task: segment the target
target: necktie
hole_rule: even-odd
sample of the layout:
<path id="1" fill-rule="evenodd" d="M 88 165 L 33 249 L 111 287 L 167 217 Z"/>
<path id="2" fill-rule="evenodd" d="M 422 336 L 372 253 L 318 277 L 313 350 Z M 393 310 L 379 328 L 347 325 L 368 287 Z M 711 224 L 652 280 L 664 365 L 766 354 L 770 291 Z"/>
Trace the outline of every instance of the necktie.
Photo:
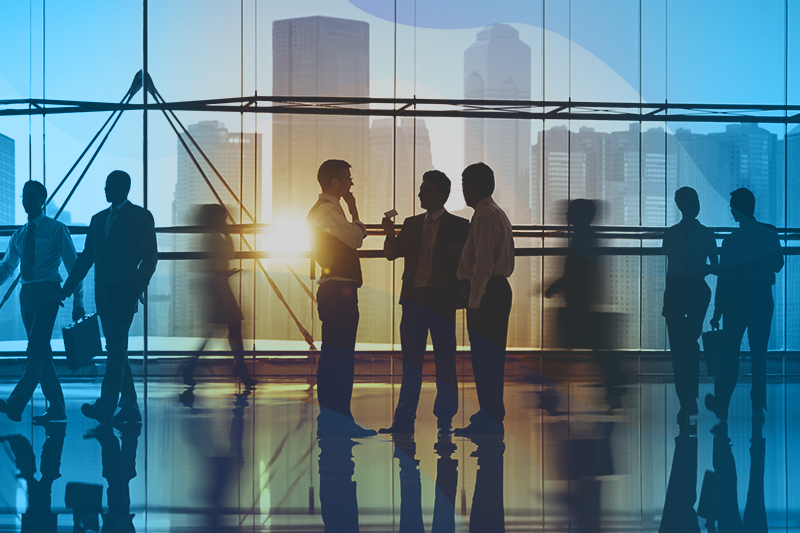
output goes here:
<path id="1" fill-rule="evenodd" d="M 119 211 L 119 210 L 115 208 L 111 208 L 109 215 L 107 218 L 104 229 L 104 236 L 107 240 L 111 230 L 111 229 Z"/>
<path id="2" fill-rule="evenodd" d="M 420 240 L 420 247 L 416 273 L 415 278 L 415 285 L 420 286 L 427 285 L 429 276 L 431 252 L 431 232 L 432 216 L 426 215 L 423 225 Z"/>
<path id="3" fill-rule="evenodd" d="M 35 241 L 36 225 L 32 222 L 28 222 L 26 236 L 21 264 L 21 276 L 26 281 L 31 281 L 33 277 L 33 272 L 35 253 Z"/>

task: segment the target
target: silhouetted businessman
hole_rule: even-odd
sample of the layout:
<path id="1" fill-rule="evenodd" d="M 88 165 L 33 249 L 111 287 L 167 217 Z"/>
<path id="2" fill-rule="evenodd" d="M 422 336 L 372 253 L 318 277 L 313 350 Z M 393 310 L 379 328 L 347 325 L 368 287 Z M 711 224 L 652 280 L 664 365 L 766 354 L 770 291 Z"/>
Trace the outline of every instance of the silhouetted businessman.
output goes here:
<path id="1" fill-rule="evenodd" d="M 559 293 L 563 293 L 565 301 L 565 315 L 562 325 L 562 336 L 569 348 L 580 348 L 593 350 L 594 355 L 604 375 L 604 386 L 609 407 L 613 409 L 621 407 L 621 400 L 627 380 L 621 368 L 618 358 L 615 353 L 599 351 L 601 347 L 602 327 L 601 316 L 597 309 L 602 302 L 603 282 L 597 249 L 597 237 L 591 225 L 598 210 L 594 201 L 587 199 L 575 199 L 570 202 L 567 215 L 569 225 L 571 230 L 569 246 L 565 260 L 563 276 L 551 284 L 545 291 L 545 297 L 550 298 Z"/>
<path id="2" fill-rule="evenodd" d="M 738 379 L 740 347 L 746 329 L 748 334 L 752 371 L 751 401 L 754 420 L 763 420 L 766 407 L 766 357 L 774 306 L 772 290 L 778 272 L 783 268 L 784 260 L 777 231 L 774 226 L 759 222 L 754 218 L 755 198 L 752 192 L 744 187 L 731 192 L 730 207 L 732 216 L 740 224 L 723 241 L 721 248 L 719 278 L 716 292 L 714 313 L 710 323 L 716 329 L 719 325 L 719 320 L 723 319 L 723 351 L 721 355 L 713 395 L 709 394 L 705 399 L 706 407 L 715 413 L 720 422 L 720 429 L 727 424 L 730 401 Z"/>
<path id="3" fill-rule="evenodd" d="M 322 269 L 317 293 L 318 311 L 322 326 L 322 344 L 317 373 L 317 387 L 320 409 L 318 430 L 321 435 L 338 435 L 358 438 L 375 435 L 375 431 L 355 424 L 350 408 L 355 370 L 355 347 L 359 316 L 357 293 L 362 283 L 362 271 L 356 250 L 360 248 L 366 235 L 366 228 L 359 219 L 355 198 L 350 190 L 353 184 L 349 163 L 341 160 L 327 160 L 319 167 L 317 179 L 322 191 L 307 217 L 314 257 Z M 341 198 L 345 200 L 353 222 L 348 222 L 340 203 Z"/>
<path id="4" fill-rule="evenodd" d="M 126 172 L 117 170 L 108 175 L 104 192 L 111 206 L 92 217 L 84 249 L 78 257 L 61 293 L 61 299 L 65 298 L 86 275 L 91 267 L 95 266 L 95 295 L 97 309 L 106 341 L 107 361 L 100 397 L 93 403 L 82 404 L 81 411 L 84 415 L 102 424 L 113 423 L 117 424 L 142 421 L 127 353 L 129 330 L 138 307 L 138 303 L 156 269 L 157 247 L 153 215 L 147 210 L 126 200 L 131 186 L 131 178 Z M 115 414 L 119 402 L 119 412 Z"/>
<path id="5" fill-rule="evenodd" d="M 18 422 L 37 385 L 41 383 L 42 392 L 49 403 L 49 409 L 42 415 L 32 417 L 35 423 L 66 420 L 64 396 L 52 358 L 51 337 L 59 306 L 57 299 L 61 286 L 62 279 L 58 271 L 59 265 L 63 262 L 68 271 L 72 270 L 76 260 L 76 252 L 69 231 L 65 225 L 44 215 L 47 191 L 44 185 L 35 181 L 27 181 L 23 187 L 22 204 L 28 216 L 28 222 L 11 236 L 6 253 L 0 265 L 0 284 L 4 283 L 21 263 L 20 310 L 28 338 L 27 357 L 22 376 L 6 402 L 0 399 L 0 411 L 5 412 L 10 420 Z M 84 316 L 82 285 L 78 284 L 65 296 L 74 295 L 72 317 L 74 321 Z"/>
<path id="6" fill-rule="evenodd" d="M 716 270 L 718 265 L 717 248 L 713 231 L 699 222 L 696 218 L 700 210 L 700 203 L 696 191 L 689 187 L 682 187 L 675 192 L 674 200 L 682 215 L 681 221 L 664 232 L 663 251 L 667 257 L 668 262 L 662 314 L 665 318 L 669 336 L 676 391 L 680 404 L 677 423 L 684 425 L 689 423 L 689 417 L 698 414 L 697 402 L 699 382 L 699 339 L 712 293 L 704 277 Z"/>
<path id="7" fill-rule="evenodd" d="M 451 189 L 451 182 L 443 172 L 433 170 L 425 173 L 419 191 L 420 204 L 426 213 L 405 219 L 400 233 L 395 237 L 394 223 L 388 218 L 383 218 L 382 225 L 386 233 L 384 252 L 389 261 L 404 256 L 405 262 L 400 300 L 403 310 L 400 330 L 403 360 L 403 375 L 400 395 L 392 426 L 378 430 L 382 433 L 413 433 L 421 388 L 423 363 L 429 330 L 434 349 L 437 393 L 433 409 L 440 433 L 452 433 L 451 421 L 458 409 L 455 318 L 456 310 L 465 306 L 463 291 L 456 275 L 459 261 L 451 256 L 450 247 L 454 245 L 464 246 L 469 228 L 469 221 L 449 213 L 443 208 Z"/>
<path id="8" fill-rule="evenodd" d="M 469 435 L 504 432 L 503 421 L 505 414 L 503 398 L 504 372 L 508 326 L 512 300 L 512 291 L 507 279 L 514 271 L 514 246 L 511 223 L 505 213 L 492 199 L 495 186 L 494 173 L 489 166 L 481 162 L 467 166 L 462 174 L 462 188 L 466 204 L 474 209 L 468 237 L 461 253 L 457 274 L 459 279 L 469 281 L 470 289 L 468 300 L 467 319 L 471 350 L 471 360 L 480 410 L 470 417 L 470 423 L 467 427 L 456 430 L 455 435 Z"/>

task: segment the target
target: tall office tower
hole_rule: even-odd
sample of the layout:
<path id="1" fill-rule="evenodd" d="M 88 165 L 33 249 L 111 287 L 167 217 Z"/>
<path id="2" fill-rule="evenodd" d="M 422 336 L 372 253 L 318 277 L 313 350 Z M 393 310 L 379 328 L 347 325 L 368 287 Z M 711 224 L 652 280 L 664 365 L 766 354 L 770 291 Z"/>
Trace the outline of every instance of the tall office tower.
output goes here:
<path id="1" fill-rule="evenodd" d="M 800 329 L 796 326 L 800 321 L 800 298 L 796 297 L 800 283 L 800 268 L 798 268 L 798 258 L 791 256 L 787 256 L 785 270 L 786 285 L 789 296 L 786 300 L 786 325 L 793 325 L 786 328 L 786 350 L 800 350 Z M 784 160 L 787 165 L 787 181 L 788 185 L 789 205 L 793 204 L 800 195 L 800 136 L 800 124 L 789 131 L 785 141 L 780 143 L 779 162 Z M 787 214 L 785 226 L 795 228 L 800 226 L 800 213 L 790 210 Z"/>
<path id="2" fill-rule="evenodd" d="M 464 165 L 482 161 L 494 169 L 496 185 L 493 199 L 505 210 L 513 224 L 532 223 L 530 200 L 531 181 L 530 164 L 531 125 L 528 121 L 508 119 L 466 119 L 464 134 Z M 464 51 L 464 98 L 469 99 L 498 100 L 529 100 L 531 93 L 531 49 L 520 38 L 517 30 L 507 24 L 494 24 L 477 32 L 476 41 Z M 513 290 L 518 296 L 510 317 L 509 346 L 530 346 L 533 341 L 531 324 L 535 311 L 528 302 L 532 287 L 536 261 L 521 257 L 510 280 Z"/>
<path id="3" fill-rule="evenodd" d="M 187 127 L 189 131 L 238 198 L 242 199 L 242 207 L 258 219 L 261 207 L 258 198 L 260 194 L 262 141 L 261 134 L 230 132 L 220 121 L 202 121 Z M 193 261 L 174 261 L 172 275 L 173 293 L 171 315 L 171 334 L 175 336 L 199 336 L 204 334 L 205 327 L 202 321 L 202 305 L 197 293 L 195 274 L 198 265 Z M 175 188 L 172 215 L 173 225 L 196 225 L 196 208 L 201 204 L 219 203 L 181 143 L 176 140 L 178 153 L 178 176 Z M 201 164 L 206 175 L 232 216 L 235 223 L 251 223 L 251 220 L 194 148 L 193 144 L 186 138 L 187 144 L 191 147 L 196 160 Z M 199 250 L 199 239 L 192 235 L 184 234 L 175 236 L 173 250 L 178 251 Z M 231 282 L 236 283 L 238 278 L 234 277 Z"/>
<path id="4" fill-rule="evenodd" d="M 349 98 L 369 96 L 369 25 L 365 22 L 327 17 L 316 16 L 273 21 L 273 94 L 277 96 L 321 96 Z M 331 116 L 274 114 L 273 119 L 273 151 L 272 162 L 273 220 L 288 216 L 303 218 L 316 200 L 318 189 L 316 175 L 319 165 L 326 159 L 342 159 L 351 163 L 356 197 L 363 191 L 364 182 L 368 179 L 369 118 L 365 116 Z"/>
<path id="5" fill-rule="evenodd" d="M 15 188 L 15 140 L 0 133 L 0 225 L 13 225 L 15 222 L 15 203 L 16 199 Z"/>
<path id="6" fill-rule="evenodd" d="M 502 119 L 465 119 L 465 165 L 483 160 L 494 169 L 496 180 L 495 200 L 507 212 L 513 223 L 520 224 L 529 223 L 531 218 L 530 209 L 530 123 L 524 120 Z M 502 100 L 529 100 L 531 96 L 531 48 L 519 39 L 519 32 L 509 25 L 496 24 L 487 27 L 478 32 L 476 41 L 464 52 L 464 98 L 469 99 Z"/>
<path id="7" fill-rule="evenodd" d="M 393 208 L 399 213 L 395 220 L 400 225 L 406 217 L 421 213 L 417 194 L 424 172 L 433 168 L 430 138 L 424 119 L 400 118 L 393 129 L 393 119 L 379 118 L 373 120 L 370 129 L 370 179 L 365 182 L 364 203 L 360 210 L 363 220 L 376 224 L 383 218 L 383 213 Z M 364 286 L 370 296 L 361 298 L 362 321 L 359 326 L 359 337 L 381 344 L 391 342 L 391 311 L 395 302 L 392 298 L 392 264 L 380 258 L 362 262 L 364 273 Z M 403 270 L 402 259 L 394 262 L 398 284 Z M 450 176 L 453 188 L 460 186 L 460 177 Z M 375 241 L 375 246 L 381 246 L 382 239 Z"/>

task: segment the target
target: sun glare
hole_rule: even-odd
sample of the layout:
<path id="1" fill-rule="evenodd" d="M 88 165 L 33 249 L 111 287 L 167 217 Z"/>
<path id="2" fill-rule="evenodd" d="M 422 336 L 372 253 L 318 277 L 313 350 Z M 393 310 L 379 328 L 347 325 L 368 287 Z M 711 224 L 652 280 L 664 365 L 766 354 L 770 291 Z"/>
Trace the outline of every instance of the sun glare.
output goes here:
<path id="1" fill-rule="evenodd" d="M 275 221 L 266 232 L 267 242 L 267 249 L 271 251 L 284 252 L 288 257 L 310 249 L 308 230 L 304 219 L 297 217 L 285 217 Z"/>

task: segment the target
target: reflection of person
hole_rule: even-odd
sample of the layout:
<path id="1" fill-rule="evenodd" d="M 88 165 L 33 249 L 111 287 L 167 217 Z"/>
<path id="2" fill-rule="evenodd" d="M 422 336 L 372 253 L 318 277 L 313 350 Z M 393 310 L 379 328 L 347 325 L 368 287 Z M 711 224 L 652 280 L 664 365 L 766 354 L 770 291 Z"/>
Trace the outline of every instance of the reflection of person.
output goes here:
<path id="1" fill-rule="evenodd" d="M 696 191 L 689 187 L 682 187 L 675 192 L 675 202 L 682 214 L 682 221 L 664 231 L 663 250 L 668 260 L 663 310 L 669 336 L 676 392 L 680 403 L 678 422 L 683 425 L 688 424 L 690 416 L 698 414 L 697 402 L 699 383 L 699 346 L 698 342 L 711 296 L 711 291 L 704 278 L 718 266 L 716 242 L 713 231 L 696 220 L 700 210 L 700 203 Z"/>
<path id="2" fill-rule="evenodd" d="M 322 270 L 317 294 L 318 310 L 322 326 L 322 344 L 317 373 L 317 386 L 320 409 L 319 430 L 321 434 L 339 434 L 343 436 L 360 437 L 375 435 L 375 430 L 363 428 L 354 422 L 350 406 L 353 388 L 355 365 L 355 346 L 359 317 L 357 292 L 362 283 L 362 272 L 356 249 L 361 246 L 366 235 L 366 229 L 359 219 L 355 198 L 350 190 L 353 184 L 349 163 L 341 160 L 326 160 L 319 168 L 317 177 L 322 193 L 308 214 L 307 222 L 310 229 L 313 253 Z M 347 205 L 353 221 L 348 223 L 340 204 L 342 198 Z"/>
<path id="3" fill-rule="evenodd" d="M 477 458 L 478 469 L 476 473 L 474 490 L 469 520 L 470 532 L 479 533 L 505 533 L 504 498 L 504 458 L 505 444 L 501 435 L 474 435 L 469 438 L 477 445 L 477 450 L 470 455 Z"/>
<path id="4" fill-rule="evenodd" d="M 250 376 L 244 360 L 244 347 L 241 324 L 243 316 L 229 283 L 229 278 L 237 270 L 230 270 L 230 261 L 234 256 L 234 248 L 233 241 L 228 231 L 225 208 L 217 204 L 207 204 L 200 207 L 199 213 L 200 223 L 210 232 L 203 235 L 203 249 L 210 255 L 205 264 L 204 274 L 205 318 L 209 324 L 227 324 L 228 339 L 235 362 L 233 373 L 237 376 L 245 387 L 254 387 L 257 382 Z M 181 369 L 184 383 L 192 387 L 196 384 L 193 375 L 197 361 L 208 341 L 207 337 L 190 362 Z"/>
<path id="5" fill-rule="evenodd" d="M 601 330 L 600 313 L 594 307 L 601 303 L 602 281 L 597 250 L 597 237 L 591 225 L 596 213 L 596 203 L 588 199 L 575 199 L 570 202 L 567 215 L 572 232 L 564 266 L 564 275 L 553 283 L 545 292 L 545 297 L 550 298 L 563 291 L 566 305 L 562 336 L 570 348 L 587 348 L 592 349 L 604 375 L 605 398 L 611 409 L 622 407 L 620 399 L 624 391 L 622 387 L 627 381 L 616 355 L 612 352 L 602 352 L 597 349 L 601 347 Z"/>
<path id="6" fill-rule="evenodd" d="M 752 371 L 752 385 L 750 394 L 754 419 L 763 419 L 766 408 L 766 357 L 774 306 L 772 287 L 775 283 L 776 273 L 782 269 L 784 262 L 777 230 L 774 226 L 759 222 L 754 218 L 755 198 L 752 192 L 744 187 L 731 192 L 730 207 L 732 215 L 739 224 L 723 241 L 721 249 L 719 277 L 715 299 L 715 308 L 711 323 L 712 327 L 719 327 L 719 318 L 723 318 L 723 353 L 719 363 L 719 370 L 715 381 L 714 394 L 706 395 L 706 405 L 717 417 L 723 425 L 727 423 L 730 400 L 738 379 L 740 346 L 746 329 L 748 333 Z"/>
<path id="7" fill-rule="evenodd" d="M 694 507 L 697 497 L 697 470 L 698 440 L 696 435 L 691 435 L 687 432 L 678 435 L 675 439 L 675 447 L 662 518 L 659 528 L 659 533 L 686 532 L 700 533 L 697 515 Z"/>
<path id="8" fill-rule="evenodd" d="M 739 510 L 736 467 L 731 447 L 731 440 L 728 436 L 727 431 L 718 431 L 713 438 L 713 450 L 712 461 L 714 472 L 713 491 L 711 491 L 711 499 L 706 516 L 707 521 L 705 526 L 708 531 L 713 531 L 737 533 L 745 531 Z"/>
<path id="9" fill-rule="evenodd" d="M 35 459 L 33 449 L 28 438 L 18 434 L 7 436 L 0 436 L 0 442 L 6 442 L 14 458 L 16 465 L 19 470 L 19 477 L 26 480 L 28 496 L 28 510 L 22 515 L 21 532 L 40 533 L 57 532 L 57 514 L 52 513 L 52 486 L 55 480 L 61 477 L 60 469 L 66 426 L 65 422 L 49 422 L 45 424 L 46 439 L 42 447 L 40 466 L 41 477 L 38 481 L 34 476 L 36 469 Z"/>
<path id="10" fill-rule="evenodd" d="M 357 483 L 353 479 L 355 468 L 352 450 L 357 443 L 349 438 L 324 436 L 320 436 L 319 442 L 319 484 L 320 512 L 326 532 L 348 532 L 357 533 L 359 529 L 359 515 L 357 493 Z"/>
<path id="11" fill-rule="evenodd" d="M 101 423 L 113 423 L 138 422 L 141 418 L 127 352 L 129 328 L 137 311 L 139 299 L 146 289 L 155 270 L 157 261 L 157 247 L 153 216 L 149 211 L 126 200 L 132 183 L 127 172 L 117 170 L 110 173 L 106 179 L 105 193 L 111 207 L 92 216 L 84 250 L 78 257 L 61 293 L 61 299 L 65 298 L 86 275 L 91 267 L 95 266 L 95 295 L 97 308 L 106 340 L 107 360 L 100 398 L 92 404 L 83 404 L 81 410 L 84 415 Z M 120 410 L 115 416 L 118 401 Z"/>
<path id="12" fill-rule="evenodd" d="M 21 262 L 20 310 L 28 338 L 27 357 L 22 376 L 7 401 L 0 400 L 0 412 L 5 412 L 9 419 L 18 422 L 37 385 L 41 383 L 42 392 L 49 403 L 49 409 L 42 415 L 32 417 L 35 423 L 59 420 L 66 420 L 64 396 L 53 361 L 50 341 L 59 306 L 56 297 L 60 289 L 61 277 L 57 269 L 62 261 L 68 270 L 72 270 L 77 256 L 69 231 L 65 225 L 44 215 L 44 207 L 47 200 L 47 190 L 40 182 L 28 181 L 23 187 L 23 206 L 28 216 L 28 223 L 13 233 L 0 267 L 0 285 L 12 275 L 17 266 Z M 84 315 L 82 287 L 79 283 L 74 289 L 72 319 L 76 320 Z"/>
<path id="13" fill-rule="evenodd" d="M 384 249 L 387 259 L 406 258 L 400 300 L 404 310 L 400 326 L 403 360 L 403 377 L 400 395 L 392 426 L 380 430 L 380 433 L 404 433 L 413 432 L 421 389 L 423 364 L 429 331 L 434 347 L 437 393 L 434 410 L 440 432 L 451 433 L 451 420 L 458 410 L 455 319 L 456 309 L 464 307 L 464 296 L 456 275 L 458 261 L 450 256 L 451 245 L 464 245 L 469 228 L 469 221 L 446 212 L 444 205 L 450 193 L 451 182 L 443 172 L 433 170 L 425 173 L 419 191 L 420 204 L 426 213 L 405 219 L 400 233 L 395 237 L 393 222 L 385 217 L 382 224 L 387 233 Z"/>
<path id="14" fill-rule="evenodd" d="M 102 532 L 111 532 L 134 533 L 135 529 L 133 523 L 134 514 L 130 512 L 130 481 L 136 477 L 136 457 L 138 442 L 142 427 L 141 423 L 126 423 L 121 425 L 119 440 L 109 425 L 101 426 L 87 435 L 94 438 L 101 444 L 102 474 L 108 483 L 107 496 L 108 511 L 103 516 L 103 523 Z"/>
<path id="15" fill-rule="evenodd" d="M 462 174 L 462 187 L 466 204 L 475 209 L 467 240 L 462 252 L 457 272 L 459 279 L 469 280 L 470 288 L 467 313 L 468 329 L 471 348 L 471 360 L 480 410 L 471 416 L 469 425 L 456 431 L 456 435 L 464 435 L 488 433 L 502 433 L 505 413 L 503 398 L 505 355 L 512 294 L 508 278 L 514 270 L 514 246 L 511 224 L 505 213 L 492 199 L 495 183 L 493 170 L 484 163 L 475 163 L 467 167 Z"/>
<path id="16" fill-rule="evenodd" d="M 419 461 L 416 457 L 416 443 L 413 435 L 394 435 L 393 440 L 395 446 L 394 457 L 398 459 L 400 484 L 400 518 L 399 531 L 406 533 L 425 533 L 422 512 L 422 492 L 421 477 L 419 467 Z"/>
<path id="17" fill-rule="evenodd" d="M 438 442 L 433 446 L 438 458 L 437 462 L 436 487 L 431 533 L 455 533 L 455 512 L 458 478 L 458 460 L 451 457 L 457 449 L 450 434 L 443 434 L 438 436 Z"/>
<path id="18" fill-rule="evenodd" d="M 750 473 L 745 507 L 743 515 L 744 531 L 755 533 L 768 533 L 768 523 L 765 505 L 765 487 L 764 483 L 765 467 L 765 450 L 766 442 L 763 436 L 763 421 L 754 419 L 752 426 L 750 454 L 751 458 Z"/>

